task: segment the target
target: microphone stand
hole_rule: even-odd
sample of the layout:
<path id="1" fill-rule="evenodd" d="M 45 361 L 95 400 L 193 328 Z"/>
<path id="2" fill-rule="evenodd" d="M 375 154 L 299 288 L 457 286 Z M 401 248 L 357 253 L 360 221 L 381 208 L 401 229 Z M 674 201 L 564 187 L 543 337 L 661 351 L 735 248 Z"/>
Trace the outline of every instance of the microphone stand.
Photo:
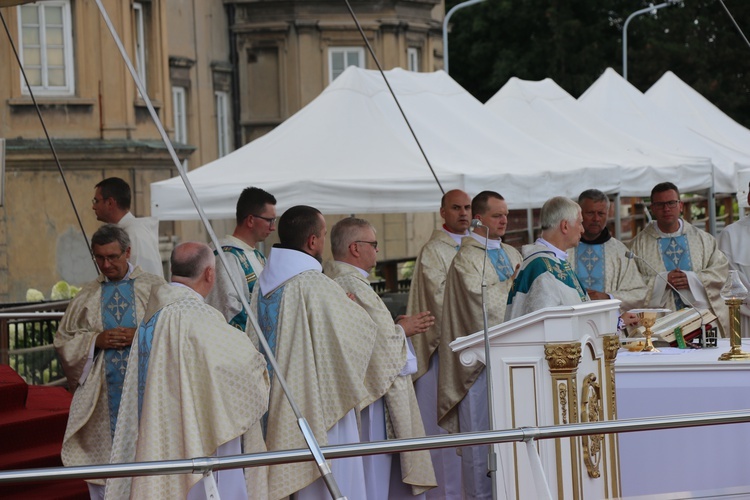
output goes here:
<path id="1" fill-rule="evenodd" d="M 666 285 L 678 295 L 683 302 L 687 304 L 698 313 L 700 322 L 701 338 L 701 343 L 704 348 L 706 345 L 706 324 L 705 326 L 703 315 L 699 309 L 684 295 L 657 271 L 648 261 L 637 255 L 633 251 L 629 250 L 625 252 L 625 257 L 631 260 L 636 259 L 641 262 L 642 262 L 654 273 L 656 277 L 663 281 Z"/>
<path id="2" fill-rule="evenodd" d="M 487 227 L 482 225 L 477 218 L 472 221 L 472 228 L 481 227 L 485 227 L 485 232 L 484 255 L 481 278 L 481 299 L 483 322 L 483 329 L 485 356 L 485 373 L 487 385 L 487 393 L 489 430 L 494 430 L 493 401 L 493 395 L 491 371 L 490 352 L 488 326 L 488 318 L 486 300 L 486 291 L 487 287 L 486 276 L 486 265 L 488 258 L 488 239 L 489 231 Z M 491 478 L 492 486 L 492 495 L 493 499 L 497 499 L 497 486 L 496 482 L 497 462 L 497 455 L 493 444 L 490 444 L 488 451 L 488 470 L 487 475 Z"/>

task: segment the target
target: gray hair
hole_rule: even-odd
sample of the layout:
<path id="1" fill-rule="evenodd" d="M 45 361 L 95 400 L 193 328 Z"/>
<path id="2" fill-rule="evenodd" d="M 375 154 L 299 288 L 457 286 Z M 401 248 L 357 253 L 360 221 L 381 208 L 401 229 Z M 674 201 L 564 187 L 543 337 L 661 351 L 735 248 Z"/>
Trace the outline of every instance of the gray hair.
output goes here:
<path id="1" fill-rule="evenodd" d="M 545 202 L 542 208 L 540 217 L 541 227 L 543 231 L 548 229 L 557 228 L 562 221 L 567 221 L 572 223 L 576 222 L 581 210 L 579 205 L 572 200 L 566 197 L 558 196 L 550 199 Z"/>
<path id="2" fill-rule="evenodd" d="M 333 258 L 339 260 L 346 256 L 349 245 L 357 239 L 361 233 L 361 230 L 369 228 L 375 231 L 374 226 L 368 221 L 364 219 L 353 217 L 348 217 L 337 222 L 331 230 L 331 243 Z"/>
<path id="3" fill-rule="evenodd" d="M 606 206 L 609 207 L 610 201 L 607 195 L 601 191 L 597 189 L 589 189 L 582 192 L 579 196 L 578 201 L 579 205 L 582 204 L 583 200 L 590 200 L 593 202 L 606 202 Z"/>
<path id="4" fill-rule="evenodd" d="M 171 270 L 172 276 L 186 278 L 191 280 L 200 277 L 207 268 L 215 266 L 216 258 L 213 252 L 209 246 L 203 243 L 195 242 L 185 242 L 178 245 L 174 248 L 170 258 Z"/>
<path id="5" fill-rule="evenodd" d="M 125 252 L 131 245 L 129 236 L 125 230 L 114 224 L 105 224 L 98 229 L 93 235 L 91 239 L 92 247 L 106 245 L 114 242 L 118 243 L 122 252 Z"/>

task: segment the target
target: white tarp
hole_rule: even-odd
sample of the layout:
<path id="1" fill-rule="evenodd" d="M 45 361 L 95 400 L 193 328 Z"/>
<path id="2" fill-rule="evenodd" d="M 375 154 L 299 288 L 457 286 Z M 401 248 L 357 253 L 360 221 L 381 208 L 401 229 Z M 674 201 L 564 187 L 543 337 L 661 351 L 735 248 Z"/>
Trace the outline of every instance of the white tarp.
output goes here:
<path id="1" fill-rule="evenodd" d="M 743 156 L 717 143 L 709 142 L 688 128 L 675 117 L 661 109 L 609 67 L 602 75 L 578 100 L 589 111 L 611 125 L 645 142 L 650 142 L 662 150 L 679 155 L 710 158 L 714 166 L 714 190 L 718 193 L 730 193 L 736 191 L 736 171 L 748 167 Z M 684 179 L 678 178 L 672 180 L 681 190 L 688 191 L 681 183 Z"/>
<path id="2" fill-rule="evenodd" d="M 441 193 L 379 72 L 350 67 L 314 100 L 271 132 L 224 157 L 191 171 L 188 175 L 209 218 L 230 218 L 234 216 L 236 200 L 242 188 L 252 185 L 263 188 L 277 196 L 279 213 L 296 204 L 308 204 L 330 214 L 414 212 L 436 211 Z M 578 196 L 582 178 L 606 192 L 618 192 L 620 170 L 615 164 L 590 160 L 554 150 L 541 141 L 523 133 L 487 109 L 444 72 L 416 73 L 395 69 L 385 73 L 445 190 L 458 187 L 474 194 L 484 189 L 492 189 L 504 194 L 510 208 L 537 207 L 554 195 Z M 151 184 L 152 215 L 162 220 L 196 219 L 197 215 L 180 177 Z"/>
<path id="3" fill-rule="evenodd" d="M 621 166 L 621 196 L 648 196 L 653 186 L 660 182 L 673 181 L 686 191 L 704 190 L 712 186 L 712 164 L 708 158 L 682 157 L 666 153 L 655 145 L 640 140 L 617 129 L 588 111 L 574 98 L 549 78 L 541 81 L 526 81 L 513 77 L 484 105 L 529 135 L 534 134 L 547 144 L 562 151 L 594 161 L 603 159 Z M 599 187 L 590 183 L 588 179 L 581 179 L 580 190 Z"/>
<path id="4" fill-rule="evenodd" d="M 705 141 L 721 146 L 735 160 L 738 170 L 750 165 L 750 131 L 732 119 L 702 95 L 670 71 L 667 71 L 645 94 L 648 99 L 662 109 L 672 114 L 679 121 Z M 738 191 L 747 189 L 747 184 L 743 182 L 739 185 L 735 183 L 732 191 Z"/>

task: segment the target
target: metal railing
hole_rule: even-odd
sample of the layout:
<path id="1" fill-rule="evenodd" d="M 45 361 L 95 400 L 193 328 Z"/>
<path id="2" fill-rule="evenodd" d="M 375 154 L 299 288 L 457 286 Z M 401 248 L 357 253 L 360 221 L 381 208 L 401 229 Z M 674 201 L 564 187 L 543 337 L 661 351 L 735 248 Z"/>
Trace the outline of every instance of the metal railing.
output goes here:
<path id="1" fill-rule="evenodd" d="M 65 379 L 61 364 L 53 345 L 54 336 L 68 301 L 41 304 L 33 304 L 0 310 L 0 364 L 10 365 L 29 385 L 56 385 L 64 383 Z M 45 312 L 30 312 L 40 310 Z"/>
<path id="2" fill-rule="evenodd" d="M 562 438 L 589 435 L 656 430 L 750 422 L 750 409 L 733 411 L 631 419 L 540 427 L 527 427 L 515 429 L 446 435 L 384 441 L 360 444 L 341 445 L 322 447 L 325 457 L 329 459 L 387 453 L 491 444 L 529 442 L 534 440 Z M 296 449 L 222 457 L 207 457 L 179 460 L 67 467 L 41 468 L 0 472 L 0 484 L 27 481 L 43 481 L 63 479 L 86 479 L 175 474 L 203 474 L 213 471 L 245 467 L 267 466 L 314 460 L 309 449 Z M 546 478 L 534 478 L 539 481 Z"/>

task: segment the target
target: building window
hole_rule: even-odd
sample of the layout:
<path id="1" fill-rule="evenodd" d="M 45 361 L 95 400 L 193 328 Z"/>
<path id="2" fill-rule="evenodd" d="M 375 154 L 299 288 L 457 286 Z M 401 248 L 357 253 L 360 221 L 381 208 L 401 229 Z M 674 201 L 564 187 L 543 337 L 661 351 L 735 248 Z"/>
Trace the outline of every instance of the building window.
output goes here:
<path id="1" fill-rule="evenodd" d="M 231 137 L 229 111 L 229 93 L 222 91 L 215 91 L 215 100 L 217 124 L 218 157 L 223 157 L 231 151 Z"/>
<path id="2" fill-rule="evenodd" d="M 413 47 L 409 47 L 407 50 L 407 69 L 410 71 L 416 72 L 420 71 L 420 49 Z"/>
<path id="3" fill-rule="evenodd" d="M 135 68 L 139 77 L 145 88 L 148 88 L 147 81 L 146 41 L 147 39 L 144 7 L 142 3 L 138 2 L 133 2 L 134 28 L 135 54 Z"/>
<path id="4" fill-rule="evenodd" d="M 348 66 L 354 66 L 364 68 L 365 55 L 364 48 L 358 47 L 337 47 L 328 49 L 329 77 L 329 83 L 334 81 Z"/>
<path id="5" fill-rule="evenodd" d="M 32 90 L 36 93 L 44 95 L 72 95 L 74 91 L 74 65 L 71 11 L 70 0 L 54 0 L 18 6 L 19 31 L 21 35 L 20 56 Z M 24 93 L 28 94 L 29 90 L 21 75 L 21 85 Z"/>

